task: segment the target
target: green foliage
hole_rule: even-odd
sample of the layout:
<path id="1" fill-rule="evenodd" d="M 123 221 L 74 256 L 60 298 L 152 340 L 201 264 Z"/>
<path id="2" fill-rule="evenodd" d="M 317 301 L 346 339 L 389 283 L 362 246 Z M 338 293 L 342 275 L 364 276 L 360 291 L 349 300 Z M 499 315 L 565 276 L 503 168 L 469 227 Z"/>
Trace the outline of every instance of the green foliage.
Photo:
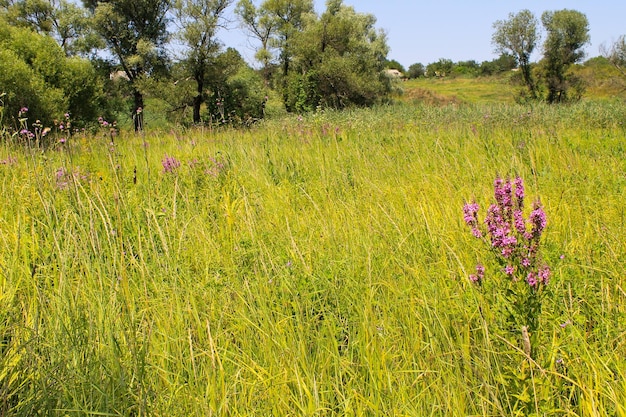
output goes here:
<path id="1" fill-rule="evenodd" d="M 320 16 L 308 15 L 302 31 L 295 33 L 292 42 L 292 50 L 294 59 L 284 94 L 286 107 L 290 111 L 309 111 L 318 107 L 329 108 L 345 108 L 353 105 L 362 106 L 372 105 L 384 99 L 390 90 L 389 80 L 382 74 L 388 49 L 384 34 L 375 29 L 375 18 L 371 15 L 357 13 L 352 7 L 346 6 L 340 1 L 327 3 L 327 10 Z"/>
<path id="2" fill-rule="evenodd" d="M 426 69 L 424 65 L 420 63 L 417 63 L 410 65 L 406 74 L 409 79 L 413 79 L 418 78 L 425 76 Z"/>
<path id="3" fill-rule="evenodd" d="M 271 40 L 280 26 L 279 21 L 272 16 L 267 8 L 265 3 L 258 8 L 255 7 L 251 0 L 239 0 L 236 5 L 235 12 L 239 17 L 245 29 L 253 37 L 261 43 L 255 55 L 255 59 L 263 64 L 263 75 L 266 85 L 270 84 L 271 70 L 270 65 L 273 59 Z"/>
<path id="4" fill-rule="evenodd" d="M 387 60 L 385 64 L 385 68 L 390 69 L 394 69 L 404 73 L 406 72 L 405 68 L 397 61 L 393 59 L 391 60 Z"/>
<path id="5" fill-rule="evenodd" d="M 98 48 L 103 46 L 97 35 L 93 32 L 88 14 L 85 9 L 74 3 L 64 0 L 57 1 L 47 0 L 18 0 L 7 6 L 7 19 L 17 25 L 28 27 L 42 34 L 52 36 L 59 44 L 68 56 L 79 55 L 88 55 Z"/>
<path id="6" fill-rule="evenodd" d="M 460 61 L 455 64 L 452 69 L 452 76 L 477 76 L 480 70 L 480 66 L 474 59 L 469 61 Z"/>
<path id="7" fill-rule="evenodd" d="M 435 77 L 444 77 L 452 73 L 454 67 L 454 63 L 452 60 L 444 58 L 440 58 L 437 62 L 431 63 L 426 66 L 426 74 L 430 77 L 434 76 Z"/>
<path id="8" fill-rule="evenodd" d="M 542 22 L 547 32 L 547 38 L 544 44 L 544 50 L 543 69 L 548 91 L 546 100 L 550 103 L 560 103 L 579 99 L 581 87 L 579 80 L 570 76 L 568 70 L 571 65 L 580 61 L 584 56 L 583 47 L 590 41 L 588 21 L 585 15 L 578 11 L 565 9 L 560 11 L 546 12 L 542 16 Z M 574 94 L 567 95 L 570 89 L 574 90 Z"/>
<path id="9" fill-rule="evenodd" d="M 479 71 L 481 75 L 487 75 L 485 76 L 500 74 L 515 69 L 517 66 L 517 61 L 514 56 L 504 53 L 497 58 L 491 61 L 485 61 L 480 64 L 480 69 Z"/>
<path id="10" fill-rule="evenodd" d="M 205 100 L 205 85 L 211 71 L 210 67 L 215 65 L 215 60 L 221 46 L 216 37 L 216 33 L 222 23 L 224 11 L 230 4 L 231 0 L 177 0 L 174 7 L 181 30 L 178 35 L 185 48 L 184 66 L 189 77 L 193 78 L 196 83 L 196 92 L 193 102 L 193 122 L 197 124 L 201 122 L 200 108 Z"/>
<path id="11" fill-rule="evenodd" d="M 104 1 L 88 0 L 83 0 L 84 5 L 93 13 L 93 24 L 96 31 L 103 39 L 112 55 L 116 57 L 120 66 L 125 73 L 132 89 L 133 103 L 131 114 L 136 131 L 143 129 L 143 111 L 144 105 L 143 92 L 140 85 L 143 78 L 147 75 L 156 75 L 164 70 L 166 58 L 164 45 L 168 37 L 167 24 L 167 14 L 171 5 L 170 0 L 108 0 Z"/>
<path id="12" fill-rule="evenodd" d="M 3 70 L 0 76 L 0 84 L 6 94 L 4 99 L 5 115 L 4 123 L 18 124 L 16 119 L 20 108 L 25 107 L 30 108 L 29 115 L 33 120 L 38 119 L 47 126 L 51 126 L 55 119 L 61 119 L 64 113 L 69 112 L 78 127 L 95 120 L 105 106 L 102 84 L 90 62 L 80 58 L 67 58 L 63 51 L 51 37 L 38 34 L 27 28 L 18 28 L 7 25 L 5 21 L 0 19 L 0 54 L 2 54 Z"/>
<path id="13" fill-rule="evenodd" d="M 515 14 L 511 13 L 508 20 L 500 21 L 496 21 L 493 26 L 495 31 L 492 37 L 492 42 L 500 54 L 510 54 L 515 57 L 519 66 L 522 76 L 523 81 L 527 89 L 528 96 L 532 99 L 537 98 L 537 87 L 532 72 L 530 58 L 539 40 L 538 26 L 538 22 L 533 13 L 526 9 Z"/>
<path id="14" fill-rule="evenodd" d="M 264 93 L 265 91 L 262 78 L 253 70 L 244 64 L 238 66 L 237 72 L 227 78 L 223 84 L 212 90 L 212 94 L 207 101 L 207 111 L 210 119 L 219 123 L 228 123 L 234 125 L 249 125 L 261 119 L 265 116 L 264 111 L 267 99 Z"/>

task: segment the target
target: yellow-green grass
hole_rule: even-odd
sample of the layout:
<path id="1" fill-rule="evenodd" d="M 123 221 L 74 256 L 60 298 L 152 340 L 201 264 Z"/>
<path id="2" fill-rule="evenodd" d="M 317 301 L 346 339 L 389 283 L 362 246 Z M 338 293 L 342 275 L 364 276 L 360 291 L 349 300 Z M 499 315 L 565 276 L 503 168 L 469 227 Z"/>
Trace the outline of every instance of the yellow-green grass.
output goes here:
<path id="1" fill-rule="evenodd" d="M 327 113 L 263 123 L 250 130 L 190 130 L 114 137 L 73 137 L 64 145 L 43 153 L 7 143 L 0 147 L 0 183 L 3 203 L 0 207 L 0 311 L 2 415 L 151 415 L 184 416 L 390 415 L 421 416 L 511 415 L 626 416 L 626 359 L 625 204 L 626 171 L 624 105 L 583 103 L 572 106 L 395 106 L 341 113 Z M 529 201 L 540 197 L 549 218 L 542 253 L 554 272 L 545 301 L 532 362 L 519 347 L 517 329 L 502 329 L 489 297 L 467 279 L 478 260 L 487 265 L 487 280 L 495 280 L 502 272 L 462 222 L 462 205 L 473 198 L 484 208 L 490 203 L 495 175 L 524 177 Z M 163 172 L 161 162 L 167 154 L 182 163 L 174 172 Z"/>
<path id="2" fill-rule="evenodd" d="M 430 104 L 440 105 L 465 103 L 478 104 L 513 104 L 521 88 L 510 80 L 512 73 L 501 76 L 488 77 L 426 78 L 415 79 L 400 83 L 399 86 L 402 93 L 399 97 L 400 101 L 411 103 Z M 626 77 L 610 66 L 599 68 L 595 66 L 577 66 L 572 70 L 575 75 L 583 80 L 585 87 L 582 100 L 596 102 L 602 100 L 611 101 L 616 99 L 621 100 L 626 99 Z"/>
<path id="3" fill-rule="evenodd" d="M 514 103 L 516 90 L 506 77 L 486 77 L 470 78 L 460 77 L 458 78 L 424 78 L 409 80 L 399 85 L 403 91 L 402 100 L 414 103 L 440 104 L 455 103 Z"/>

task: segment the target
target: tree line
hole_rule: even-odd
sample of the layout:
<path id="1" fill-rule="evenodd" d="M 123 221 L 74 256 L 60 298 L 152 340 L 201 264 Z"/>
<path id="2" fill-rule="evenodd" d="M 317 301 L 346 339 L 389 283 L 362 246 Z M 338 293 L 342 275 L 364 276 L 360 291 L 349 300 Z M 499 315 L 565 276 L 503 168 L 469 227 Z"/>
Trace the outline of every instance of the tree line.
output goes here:
<path id="1" fill-rule="evenodd" d="M 277 91 L 288 111 L 303 112 L 322 107 L 341 108 L 354 105 L 370 105 L 384 100 L 390 89 L 390 81 L 383 75 L 388 49 L 385 33 L 375 27 L 374 15 L 359 13 L 339 0 L 328 0 L 322 14 L 316 14 L 312 0 L 264 0 L 258 7 L 250 0 L 147 0 L 82 0 L 82 7 L 67 0 L 0 0 L 0 57 L 8 68 L 0 77 L 3 117 L 6 122 L 26 106 L 43 121 L 49 122 L 67 111 L 77 120 L 94 120 L 95 114 L 113 110 L 125 102 L 131 103 L 129 111 L 136 130 L 142 129 L 146 95 L 156 96 L 168 103 L 172 115 L 189 110 L 193 123 L 243 121 L 263 117 L 268 91 Z M 263 68 L 259 71 L 253 70 L 235 49 L 224 49 L 218 35 L 219 29 L 233 24 L 225 12 L 233 4 L 239 24 L 258 44 L 256 58 Z"/>

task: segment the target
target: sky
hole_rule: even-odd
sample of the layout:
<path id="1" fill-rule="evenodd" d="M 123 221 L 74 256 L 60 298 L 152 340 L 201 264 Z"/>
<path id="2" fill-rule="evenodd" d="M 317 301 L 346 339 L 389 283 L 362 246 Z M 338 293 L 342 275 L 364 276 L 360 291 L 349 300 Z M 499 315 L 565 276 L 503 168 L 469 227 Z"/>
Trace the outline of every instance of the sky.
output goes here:
<path id="1" fill-rule="evenodd" d="M 390 49 L 388 58 L 398 61 L 406 68 L 415 63 L 429 64 L 443 58 L 458 61 L 475 60 L 479 62 L 492 60 L 498 57 L 491 42 L 494 21 L 508 19 L 510 13 L 515 13 L 527 8 L 540 20 L 542 12 L 566 9 L 577 10 L 586 15 L 589 22 L 591 42 L 585 49 L 588 58 L 600 55 L 600 45 L 613 43 L 620 35 L 626 35 L 626 0 L 527 0 L 523 1 L 513 0 L 440 0 L 420 1 L 398 0 L 344 0 L 344 4 L 352 6 L 357 12 L 373 14 L 377 19 L 377 27 L 385 31 Z M 253 39 L 248 39 L 234 21 L 230 30 L 224 31 L 219 35 L 225 46 L 236 48 L 249 62 L 253 61 L 256 44 Z M 325 8 L 325 0 L 315 0 L 316 12 L 321 13 Z M 540 48 L 536 49 L 533 60 L 540 59 Z"/>

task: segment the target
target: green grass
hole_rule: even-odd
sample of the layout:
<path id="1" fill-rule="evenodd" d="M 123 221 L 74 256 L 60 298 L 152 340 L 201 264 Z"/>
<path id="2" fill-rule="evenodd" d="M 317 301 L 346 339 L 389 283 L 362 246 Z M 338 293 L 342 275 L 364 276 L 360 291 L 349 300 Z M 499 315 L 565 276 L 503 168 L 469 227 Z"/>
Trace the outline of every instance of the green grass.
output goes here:
<path id="1" fill-rule="evenodd" d="M 484 103 L 513 103 L 515 98 L 515 87 L 504 77 L 488 77 L 466 78 L 422 78 L 410 80 L 400 85 L 404 91 L 402 99 L 409 102 L 418 103 L 424 102 L 429 103 L 469 103 L 473 104 Z"/>
<path id="2" fill-rule="evenodd" d="M 6 143 L 0 147 L 0 160 L 18 160 L 0 165 L 1 198 L 0 215 L 0 351 L 0 408 L 5 415 L 278 415 L 371 415 L 442 416 L 539 414 L 577 416 L 626 416 L 625 275 L 626 107 L 615 102 L 557 107 L 501 105 L 397 106 L 268 121 L 248 130 L 151 132 L 144 137 L 122 134 L 112 146 L 106 137 L 71 137 L 67 147 L 40 153 Z M 555 271 L 544 303 L 534 361 L 529 361 L 516 342 L 517 334 L 500 328 L 495 308 L 483 302 L 488 298 L 467 279 L 477 259 L 486 263 L 489 280 L 500 274 L 497 265 L 484 256 L 462 221 L 462 204 L 475 198 L 483 207 L 490 203 L 495 175 L 518 175 L 526 180 L 528 198 L 541 198 L 548 216 L 544 256 Z M 167 154 L 182 162 L 174 173 L 164 173 L 160 162 Z"/>

